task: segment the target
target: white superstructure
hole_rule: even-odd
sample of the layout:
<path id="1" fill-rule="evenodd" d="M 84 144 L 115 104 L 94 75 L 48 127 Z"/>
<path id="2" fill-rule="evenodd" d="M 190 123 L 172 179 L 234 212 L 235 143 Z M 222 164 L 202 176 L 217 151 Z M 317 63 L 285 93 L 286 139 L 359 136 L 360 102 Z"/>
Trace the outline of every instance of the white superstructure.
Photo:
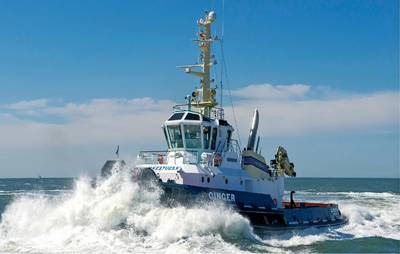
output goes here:
<path id="1" fill-rule="evenodd" d="M 280 147 L 273 163 L 270 167 L 258 150 L 258 142 L 256 143 L 258 124 L 258 110 L 255 111 L 247 147 L 241 148 L 236 140 L 232 138 L 234 129 L 224 118 L 224 110 L 218 107 L 215 99 L 216 89 L 211 87 L 214 80 L 210 78 L 210 69 L 216 62 L 211 52 L 211 44 L 219 39 L 211 37 L 211 26 L 216 17 L 215 12 L 206 12 L 205 17 L 197 22 L 199 27 L 198 38 L 192 41 L 197 43 L 201 52 L 199 64 L 180 66 L 186 73 L 194 75 L 200 78 L 200 88 L 196 89 L 192 94 L 186 97 L 187 104 L 174 106 L 172 115 L 163 123 L 162 128 L 168 148 L 166 151 L 146 151 L 140 152 L 137 158 L 137 168 L 152 170 L 161 183 L 183 188 L 194 193 L 206 193 L 210 199 L 217 199 L 243 206 L 250 206 L 267 209 L 278 209 L 282 208 L 284 190 L 284 173 L 294 175 L 294 165 L 288 161 L 286 151 Z M 250 196 L 252 194 L 263 194 Z"/>

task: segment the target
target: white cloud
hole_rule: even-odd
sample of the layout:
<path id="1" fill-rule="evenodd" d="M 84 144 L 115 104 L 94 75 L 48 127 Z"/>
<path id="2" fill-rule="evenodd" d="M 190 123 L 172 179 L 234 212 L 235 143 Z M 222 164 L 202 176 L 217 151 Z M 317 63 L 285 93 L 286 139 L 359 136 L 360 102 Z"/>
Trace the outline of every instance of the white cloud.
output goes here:
<path id="1" fill-rule="evenodd" d="M 48 101 L 47 99 L 38 99 L 34 100 L 25 100 L 21 101 L 11 104 L 7 105 L 7 108 L 15 110 L 29 110 L 44 107 L 47 105 Z"/>
<path id="2" fill-rule="evenodd" d="M 254 109 L 258 108 L 260 112 L 260 123 L 259 134 L 266 136 L 295 135 L 308 134 L 318 132 L 352 130 L 363 130 L 388 126 L 399 126 L 399 92 L 395 91 L 389 91 L 387 92 L 379 92 L 368 94 L 357 94 L 347 95 L 334 92 L 334 96 L 327 96 L 324 94 L 323 98 L 315 98 L 311 99 L 304 97 L 300 100 L 286 96 L 282 96 L 283 100 L 277 100 L 278 96 L 273 95 L 274 99 L 272 100 L 265 99 L 268 95 L 264 97 L 257 94 L 248 93 L 246 99 L 238 101 L 235 108 L 237 119 L 240 119 L 239 128 L 245 135 L 250 125 L 250 122 Z M 248 90 L 257 91 L 265 90 L 266 85 L 257 86 L 253 85 L 249 88 L 245 87 L 240 91 L 246 91 Z M 228 109 L 227 113 L 228 117 L 232 118 L 232 111 Z M 280 89 L 285 91 L 290 90 L 291 85 L 286 89 Z M 276 86 L 268 89 L 275 91 Z M 311 92 L 311 89 L 303 89 Z M 298 92 L 299 95 L 304 93 Z"/>
<path id="3" fill-rule="evenodd" d="M 304 97 L 309 90 L 310 90 L 310 86 L 302 84 L 283 85 L 279 85 L 275 86 L 270 84 L 263 84 L 259 85 L 250 85 L 233 91 L 230 93 L 234 96 L 243 98 L 247 99 L 251 98 L 252 99 L 282 99 L 299 98 Z"/>
<path id="4" fill-rule="evenodd" d="M 15 103 L 19 109 L 31 107 L 29 116 L 35 115 L 41 118 L 30 117 L 29 120 L 21 116 L 21 110 L 17 114 L 0 112 L 0 146 L 36 147 L 41 146 L 95 145 L 108 144 L 124 144 L 146 145 L 149 149 L 151 144 L 158 146 L 164 143 L 164 138 L 160 128 L 162 123 L 171 113 L 171 108 L 175 102 L 166 100 L 157 100 L 150 98 L 137 98 L 133 99 L 94 99 L 86 103 L 71 103 L 55 107 L 47 104 L 47 100 L 34 103 Z M 247 91 L 241 100 L 235 101 L 239 128 L 244 136 L 247 133 L 254 108 L 258 108 L 260 112 L 260 124 L 259 133 L 264 136 L 300 135 L 318 132 L 352 130 L 364 130 L 389 126 L 398 126 L 399 106 L 399 92 L 380 92 L 369 94 L 362 94 L 342 95 L 329 98 L 311 99 L 307 98 L 307 93 L 312 93 L 313 89 L 306 85 L 275 86 L 269 85 L 253 85 L 232 92 L 239 95 Z M 226 113 L 228 120 L 233 123 L 232 111 L 227 108 Z M 272 92 L 272 96 L 267 94 L 260 95 L 257 91 Z"/>
<path id="5" fill-rule="evenodd" d="M 158 149 L 165 148 L 164 136 L 160 127 L 163 122 L 171 113 L 171 107 L 176 103 L 166 100 L 157 100 L 150 98 L 120 99 L 94 99 L 85 103 L 69 103 L 59 106 L 54 106 L 49 103 L 27 103 L 14 109 L 0 105 L 0 157 L 4 163 L 1 173 L 5 176 L 34 176 L 39 173 L 48 176 L 74 176 L 83 171 L 90 171 L 93 175 L 97 174 L 104 160 L 112 158 L 115 145 L 121 145 L 121 156 L 125 159 L 134 158 L 137 150 Z M 249 93 L 234 102 L 240 131 L 245 144 L 254 108 L 258 108 L 260 112 L 260 123 L 259 134 L 263 136 L 308 135 L 315 133 L 341 132 L 349 130 L 364 131 L 374 128 L 399 128 L 399 91 L 379 92 L 369 94 L 340 92 L 306 86 L 291 85 L 286 87 L 282 86 L 261 85 L 260 88 L 254 85 L 236 91 L 258 91 L 276 91 L 268 100 L 266 95 L 261 96 L 257 93 Z M 234 123 L 230 108 L 226 106 L 226 117 L 230 123 Z"/>
<path id="6" fill-rule="evenodd" d="M 143 98 L 127 99 L 94 99 L 89 103 L 78 104 L 74 103 L 69 103 L 63 106 L 59 107 L 49 107 L 42 112 L 51 115 L 61 116 L 69 118 L 78 118 L 97 117 L 100 113 L 103 116 L 115 115 L 113 116 L 128 114 L 136 114 L 149 111 L 156 112 L 161 110 L 162 111 L 171 106 L 173 102 L 167 100 L 163 100 L 157 101 L 148 97 Z"/>
<path id="7" fill-rule="evenodd" d="M 78 104 L 70 103 L 62 107 L 52 107 L 40 108 L 35 111 L 36 115 L 47 118 L 47 123 L 42 121 L 26 120 L 8 115 L 3 116 L 4 121 L 0 124 L 0 135 L 1 145 L 12 146 L 23 146 L 27 147 L 41 145 L 83 145 L 129 143 L 138 144 L 146 142 L 163 143 L 163 138 L 161 128 L 162 121 L 169 117 L 173 102 L 164 100 L 158 101 L 148 98 L 139 98 L 137 99 L 95 99 L 87 103 Z M 57 117 L 62 119 L 61 123 L 50 122 L 53 117 Z"/>

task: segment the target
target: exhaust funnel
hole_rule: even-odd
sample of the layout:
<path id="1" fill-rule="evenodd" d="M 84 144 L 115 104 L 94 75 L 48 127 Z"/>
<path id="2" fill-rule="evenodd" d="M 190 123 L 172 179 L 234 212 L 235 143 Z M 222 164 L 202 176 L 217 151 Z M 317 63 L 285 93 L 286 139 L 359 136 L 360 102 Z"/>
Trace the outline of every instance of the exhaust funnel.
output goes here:
<path id="1" fill-rule="evenodd" d="M 259 116 L 258 109 L 255 109 L 254 115 L 253 118 L 251 127 L 248 141 L 247 150 L 254 150 L 254 148 L 256 140 L 258 128 L 259 122 Z"/>

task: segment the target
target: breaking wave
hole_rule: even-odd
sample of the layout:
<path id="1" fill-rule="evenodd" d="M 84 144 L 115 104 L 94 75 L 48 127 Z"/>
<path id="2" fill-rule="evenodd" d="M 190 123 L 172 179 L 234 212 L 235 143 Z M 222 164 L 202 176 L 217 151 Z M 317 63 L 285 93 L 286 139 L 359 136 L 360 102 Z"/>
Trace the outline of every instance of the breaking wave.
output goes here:
<path id="1" fill-rule="evenodd" d="M 400 195 L 391 193 L 363 193 L 341 192 L 324 193 L 308 191 L 298 193 L 299 197 L 311 200 L 326 200 L 339 203 L 341 210 L 349 219 L 349 224 L 336 228 L 311 228 L 299 231 L 277 233 L 273 232 L 254 232 L 248 220 L 231 209 L 218 204 L 208 204 L 203 206 L 185 207 L 181 206 L 166 207 L 159 203 L 160 190 L 145 191 L 126 174 L 121 172 L 112 174 L 108 179 L 99 179 L 94 185 L 91 179 L 83 177 L 75 181 L 73 190 L 60 192 L 56 195 L 37 193 L 18 194 L 13 202 L 9 204 L 3 214 L 0 224 L 0 252 L 69 252 L 92 253 L 127 252 L 203 253 L 208 252 L 295 252 L 299 246 L 308 246 L 318 242 L 336 240 L 349 240 L 367 237 L 379 237 L 396 240 L 400 240 L 400 214 L 394 211 L 400 211 Z"/>
<path id="2" fill-rule="evenodd" d="M 41 194 L 20 196 L 8 206 L 2 215 L 2 220 L 0 224 L 0 251 L 31 252 L 57 252 L 62 251 L 97 252 L 101 253 L 113 251 L 138 251 L 142 252 L 151 251 L 203 251 L 208 248 L 224 249 L 235 252 L 240 250 L 230 243 L 245 239 L 249 241 L 257 241 L 257 237 L 253 232 L 248 220 L 231 210 L 220 205 L 208 205 L 204 207 L 163 207 L 159 201 L 159 191 L 149 192 L 142 189 L 124 173 L 117 173 L 104 180 L 100 180 L 94 187 L 89 178 L 81 178 L 77 180 L 73 191 L 53 197 Z"/>

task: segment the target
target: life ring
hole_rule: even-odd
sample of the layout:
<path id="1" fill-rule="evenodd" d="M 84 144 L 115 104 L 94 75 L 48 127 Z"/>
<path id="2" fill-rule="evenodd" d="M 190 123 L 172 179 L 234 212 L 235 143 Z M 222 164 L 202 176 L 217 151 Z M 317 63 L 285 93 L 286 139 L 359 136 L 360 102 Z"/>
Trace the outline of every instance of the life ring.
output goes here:
<path id="1" fill-rule="evenodd" d="M 274 197 L 273 202 L 274 206 L 277 207 L 277 199 L 275 198 Z"/>
<path id="2" fill-rule="evenodd" d="M 164 160 L 163 155 L 160 154 L 160 156 L 159 154 L 157 160 L 159 164 L 164 164 Z"/>
<path id="3" fill-rule="evenodd" d="M 213 162 L 215 166 L 219 166 L 221 163 L 222 157 L 221 159 L 221 154 L 219 153 L 215 153 Z"/>

